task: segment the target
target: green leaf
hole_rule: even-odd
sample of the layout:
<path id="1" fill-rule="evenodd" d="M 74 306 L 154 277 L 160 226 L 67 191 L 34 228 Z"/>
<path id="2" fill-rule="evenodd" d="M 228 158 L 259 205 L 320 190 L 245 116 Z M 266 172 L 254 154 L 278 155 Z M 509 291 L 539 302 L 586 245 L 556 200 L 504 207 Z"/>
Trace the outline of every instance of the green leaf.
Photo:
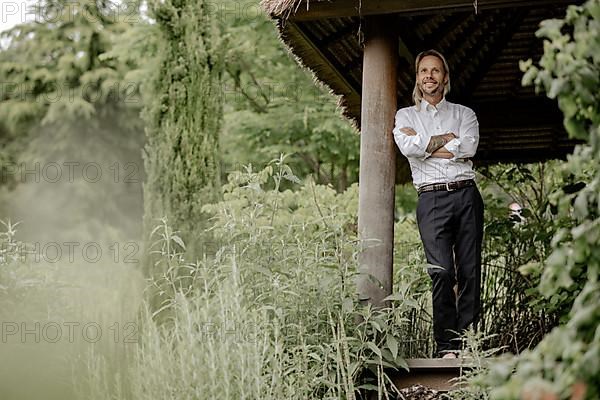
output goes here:
<path id="1" fill-rule="evenodd" d="M 401 292 L 397 292 L 385 297 L 383 300 L 384 301 L 400 301 L 404 300 L 405 296 Z"/>
<path id="2" fill-rule="evenodd" d="M 398 365 L 399 366 L 405 370 L 408 371 L 410 370 L 407 362 L 404 358 L 400 358 L 396 360 L 396 362 Z"/>
<path id="3" fill-rule="evenodd" d="M 577 114 L 578 108 L 574 99 L 572 96 L 561 96 L 559 99 L 559 106 L 564 115 L 565 118 L 571 118 Z"/>
<path id="4" fill-rule="evenodd" d="M 532 59 L 530 58 L 526 60 L 519 60 L 519 67 L 520 71 L 525 72 L 530 68 L 532 67 Z"/>
<path id="5" fill-rule="evenodd" d="M 352 298 L 349 298 L 347 297 L 343 299 L 342 304 L 342 308 L 343 312 L 348 313 L 352 312 L 352 311 L 354 307 L 354 302 Z"/>
<path id="6" fill-rule="evenodd" d="M 526 276 L 531 275 L 534 273 L 538 273 L 541 269 L 540 263 L 535 261 L 532 261 L 519 267 L 519 271 L 522 275 Z"/>
<path id="7" fill-rule="evenodd" d="M 171 239 L 180 246 L 184 249 L 186 248 L 184 243 L 182 239 L 178 236 L 177 235 L 173 235 L 172 237 L 171 235 Z"/>
<path id="8" fill-rule="evenodd" d="M 381 350 L 377 347 L 375 343 L 371 342 L 366 342 L 366 346 L 378 356 L 381 357 Z"/>
<path id="9" fill-rule="evenodd" d="M 548 19 L 540 22 L 540 27 L 536 33 L 536 37 L 546 37 L 550 39 L 558 39 L 561 35 L 561 29 L 564 25 L 564 21 L 560 19 Z"/>
<path id="10" fill-rule="evenodd" d="M 564 79 L 560 78 L 558 78 L 553 80 L 551 85 L 550 90 L 547 94 L 548 97 L 552 99 L 556 98 L 563 90 L 567 83 Z"/>
<path id="11" fill-rule="evenodd" d="M 588 208 L 587 196 L 585 190 L 577 195 L 576 199 L 574 203 L 574 209 L 576 213 L 577 216 L 581 218 L 585 218 L 589 215 Z"/>
<path id="12" fill-rule="evenodd" d="M 356 388 L 361 389 L 372 390 L 375 391 L 380 389 L 375 385 L 367 383 L 366 384 L 362 384 Z"/>
<path id="13" fill-rule="evenodd" d="M 539 71 L 535 66 L 530 66 L 525 72 L 522 78 L 521 82 L 522 86 L 528 86 L 532 84 L 535 78 L 536 78 Z"/>
<path id="14" fill-rule="evenodd" d="M 396 358 L 398 354 L 398 343 L 396 339 L 393 335 L 387 333 L 386 338 L 386 344 L 388 348 L 391 352 L 394 360 Z"/>
<path id="15" fill-rule="evenodd" d="M 427 264 L 426 262 L 425 267 L 428 271 L 431 270 L 437 270 L 444 269 L 443 267 L 436 265 L 428 263 Z"/>
<path id="16" fill-rule="evenodd" d="M 564 124 L 566 130 L 571 138 L 582 139 L 587 139 L 588 135 L 583 124 L 575 119 L 573 117 L 569 119 L 565 119 Z"/>

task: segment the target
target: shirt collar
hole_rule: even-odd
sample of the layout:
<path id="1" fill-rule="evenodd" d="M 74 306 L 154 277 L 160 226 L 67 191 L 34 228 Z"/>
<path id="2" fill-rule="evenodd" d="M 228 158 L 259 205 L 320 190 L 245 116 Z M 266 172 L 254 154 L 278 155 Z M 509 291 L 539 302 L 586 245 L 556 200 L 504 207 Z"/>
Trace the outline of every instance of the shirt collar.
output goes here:
<path id="1" fill-rule="evenodd" d="M 438 106 L 434 106 L 429 103 L 424 99 L 421 100 L 421 107 L 427 111 L 432 110 L 442 111 L 443 110 L 447 107 L 447 102 L 444 96 L 441 101 L 436 105 Z"/>

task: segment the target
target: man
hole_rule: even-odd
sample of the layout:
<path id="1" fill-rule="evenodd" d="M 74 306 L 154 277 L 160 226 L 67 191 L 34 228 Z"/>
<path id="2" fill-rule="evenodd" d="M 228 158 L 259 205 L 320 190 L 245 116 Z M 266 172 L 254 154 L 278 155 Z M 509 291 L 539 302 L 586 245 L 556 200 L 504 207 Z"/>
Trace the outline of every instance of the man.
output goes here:
<path id="1" fill-rule="evenodd" d="M 481 250 L 483 231 L 483 202 L 474 180 L 475 176 L 470 159 L 475 155 L 479 139 L 479 128 L 475 113 L 469 108 L 446 101 L 445 96 L 450 90 L 449 67 L 444 57 L 434 49 L 419 53 L 416 59 L 416 80 L 413 94 L 414 106 L 399 109 L 395 117 L 394 138 L 402 154 L 407 157 L 411 168 L 413 182 L 419 194 L 417 209 L 417 222 L 429 265 L 428 272 L 432 280 L 433 300 L 433 326 L 438 355 L 445 358 L 456 358 L 460 345 L 455 333 L 460 333 L 477 322 L 480 310 Z"/>

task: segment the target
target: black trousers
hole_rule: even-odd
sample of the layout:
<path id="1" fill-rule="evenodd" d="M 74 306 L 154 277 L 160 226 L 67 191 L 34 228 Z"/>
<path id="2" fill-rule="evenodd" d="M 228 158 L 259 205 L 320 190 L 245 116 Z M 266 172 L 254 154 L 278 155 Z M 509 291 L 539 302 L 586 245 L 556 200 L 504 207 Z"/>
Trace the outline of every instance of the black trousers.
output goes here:
<path id="1" fill-rule="evenodd" d="M 481 269 L 481 254 L 483 231 L 483 201 L 476 185 L 453 191 L 438 191 L 426 192 L 419 195 L 417 209 L 417 219 L 420 235 L 424 246 L 427 262 L 437 267 L 428 266 L 428 272 L 432 280 L 433 318 L 434 338 L 436 342 L 438 354 L 459 349 L 460 345 L 455 332 L 460 333 L 472 324 L 476 324 L 480 313 Z"/>

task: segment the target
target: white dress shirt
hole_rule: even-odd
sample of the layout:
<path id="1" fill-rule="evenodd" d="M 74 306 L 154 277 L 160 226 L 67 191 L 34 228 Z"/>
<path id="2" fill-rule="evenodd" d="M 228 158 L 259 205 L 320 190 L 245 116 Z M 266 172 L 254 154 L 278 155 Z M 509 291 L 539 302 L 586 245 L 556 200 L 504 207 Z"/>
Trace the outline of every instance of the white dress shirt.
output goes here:
<path id="1" fill-rule="evenodd" d="M 416 188 L 427 184 L 448 182 L 475 178 L 475 174 L 472 168 L 472 162 L 466 158 L 474 157 L 479 141 L 479 125 L 475 114 L 470 108 L 443 100 L 435 106 L 422 99 L 420 110 L 413 106 L 408 107 L 398 110 L 395 116 L 395 126 L 393 130 L 394 139 L 402 154 L 407 157 L 411 168 L 413 183 Z M 448 159 L 433 157 L 426 150 L 431 136 L 452 132 L 458 137 L 448 142 L 444 147 L 453 154 L 453 158 Z M 412 136 L 403 133 L 399 130 L 405 127 L 414 129 L 418 135 Z"/>

